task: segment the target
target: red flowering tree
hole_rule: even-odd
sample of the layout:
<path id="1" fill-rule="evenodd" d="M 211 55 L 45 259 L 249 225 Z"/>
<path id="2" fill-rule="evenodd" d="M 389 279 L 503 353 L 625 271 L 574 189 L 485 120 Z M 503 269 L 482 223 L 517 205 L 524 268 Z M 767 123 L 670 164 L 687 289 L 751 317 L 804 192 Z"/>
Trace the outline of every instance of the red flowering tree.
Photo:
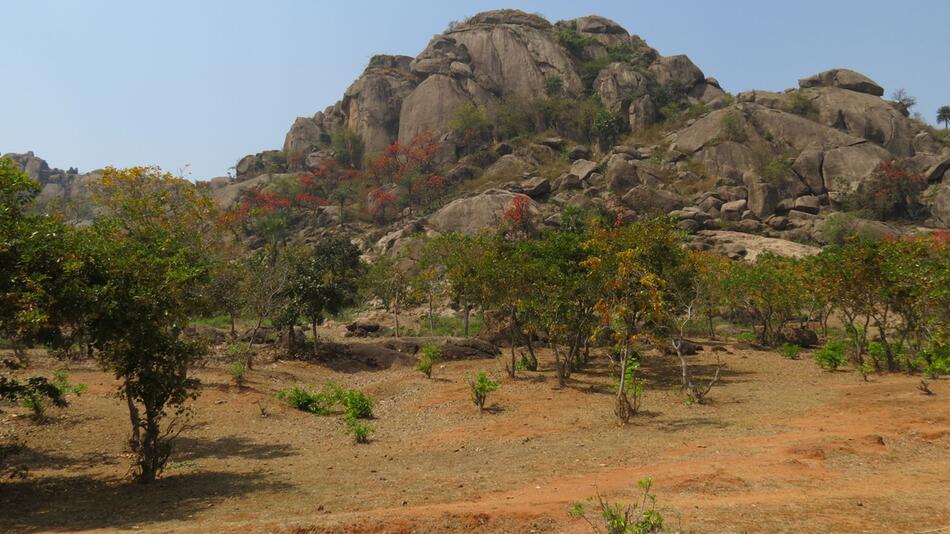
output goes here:
<path id="1" fill-rule="evenodd" d="M 386 223 L 393 214 L 396 208 L 396 202 L 397 198 L 396 194 L 392 191 L 383 187 L 378 187 L 370 191 L 368 195 L 368 211 L 376 223 L 381 225 Z"/>
<path id="2" fill-rule="evenodd" d="M 909 173 L 897 166 L 894 160 L 885 160 L 880 163 L 869 178 L 862 184 L 853 202 L 855 209 L 868 209 L 877 219 L 898 218 L 904 217 L 915 218 L 921 216 L 923 211 L 920 196 L 927 184 L 925 178 L 919 175 Z"/>
<path id="3" fill-rule="evenodd" d="M 520 237 L 528 237 L 536 233 L 531 211 L 532 200 L 525 195 L 519 194 L 514 196 L 509 206 L 503 213 L 503 220 L 512 233 Z"/>
<path id="4" fill-rule="evenodd" d="M 441 145 L 431 132 L 425 132 L 413 138 L 409 143 L 404 145 L 397 142 L 390 145 L 380 155 L 369 162 L 369 173 L 375 180 L 378 186 L 389 184 L 396 185 L 399 190 L 398 200 L 411 211 L 415 207 L 428 206 L 441 197 L 446 179 L 436 172 L 437 163 L 436 158 Z"/>

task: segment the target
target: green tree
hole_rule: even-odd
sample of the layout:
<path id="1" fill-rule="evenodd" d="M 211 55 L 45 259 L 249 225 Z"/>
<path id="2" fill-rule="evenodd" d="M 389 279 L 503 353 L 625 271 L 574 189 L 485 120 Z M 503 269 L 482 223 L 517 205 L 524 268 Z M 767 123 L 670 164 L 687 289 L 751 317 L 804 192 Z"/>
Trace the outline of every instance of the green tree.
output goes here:
<path id="1" fill-rule="evenodd" d="M 943 123 L 945 128 L 950 128 L 950 106 L 941 106 L 937 112 L 937 123 Z"/>
<path id="2" fill-rule="evenodd" d="M 358 168 L 362 166 L 364 154 L 364 143 L 362 138 L 357 132 L 345 127 L 339 127 L 332 133 L 331 142 L 337 163 L 345 167 Z"/>
<path id="3" fill-rule="evenodd" d="M 394 335 L 398 337 L 400 333 L 400 313 L 406 308 L 418 302 L 418 295 L 413 286 L 414 279 L 412 269 L 412 261 L 403 255 L 380 255 L 370 264 L 365 281 L 365 286 L 370 295 L 383 301 L 387 311 L 392 314 L 394 322 Z"/>
<path id="4" fill-rule="evenodd" d="M 362 268 L 359 249 L 344 237 L 328 237 L 318 242 L 310 252 L 294 262 L 289 288 L 293 311 L 307 318 L 311 327 L 315 353 L 317 340 L 317 326 L 323 322 L 326 315 L 338 313 L 342 308 L 352 303 L 357 291 Z"/>
<path id="5" fill-rule="evenodd" d="M 132 429 L 130 445 L 136 456 L 134 470 L 137 480 L 144 483 L 152 481 L 164 468 L 172 449 L 172 440 L 183 430 L 182 419 L 188 414 L 184 403 L 197 395 L 199 381 L 189 376 L 189 372 L 206 350 L 197 342 L 185 339 L 182 332 L 190 317 L 205 306 L 204 288 L 209 279 L 211 259 L 207 256 L 210 220 L 214 222 L 213 203 L 188 183 L 149 166 L 121 170 L 106 168 L 97 198 L 106 213 L 82 234 L 79 250 L 93 268 L 89 282 L 97 296 L 90 304 L 90 334 L 101 362 L 120 380 L 119 393 L 127 401 Z"/>

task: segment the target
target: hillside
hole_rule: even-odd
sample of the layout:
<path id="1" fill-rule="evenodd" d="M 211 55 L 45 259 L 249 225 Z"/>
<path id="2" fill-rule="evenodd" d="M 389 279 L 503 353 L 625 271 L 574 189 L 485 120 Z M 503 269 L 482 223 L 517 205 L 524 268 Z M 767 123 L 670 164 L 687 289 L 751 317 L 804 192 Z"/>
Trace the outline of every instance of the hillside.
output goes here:
<path id="1" fill-rule="evenodd" d="M 696 235 L 696 247 L 707 248 L 721 242 L 720 229 L 818 245 L 850 232 L 875 237 L 950 226 L 950 159 L 945 134 L 911 118 L 903 104 L 884 99 L 884 88 L 860 73 L 837 68 L 798 80 L 798 88 L 779 93 L 751 90 L 730 96 L 685 55 L 664 56 L 614 22 L 596 15 L 553 23 L 513 9 L 480 13 L 436 35 L 417 57 L 376 55 L 335 105 L 292 123 L 281 148 L 243 157 L 235 166 L 235 175 L 202 182 L 226 210 L 261 192 L 283 191 L 303 173 L 318 177 L 317 197 L 339 196 L 343 212 L 354 214 L 341 224 L 337 201 L 318 208 L 316 216 L 291 216 L 292 235 L 303 241 L 340 230 L 370 248 L 389 250 L 402 236 L 422 231 L 475 233 L 495 224 L 516 194 L 532 197 L 532 215 L 539 225 L 555 226 L 565 205 L 611 213 L 628 220 L 643 215 L 670 214 L 679 219 L 681 228 Z M 409 147 L 422 136 L 430 143 L 432 174 L 445 179 L 436 197 L 412 210 L 410 189 L 400 190 L 399 176 L 389 176 L 390 184 L 371 169 L 373 159 L 394 147 Z M 69 205 L 76 219 L 90 216 L 81 199 L 96 175 L 50 169 L 44 160 L 28 154 L 11 156 L 44 185 L 40 205 Z M 360 145 L 349 178 L 344 197 L 340 175 L 325 172 L 328 166 L 340 166 L 341 153 L 334 136 L 343 132 Z M 391 193 L 399 213 L 373 218 L 371 192 L 374 187 Z M 824 229 L 834 212 L 850 212 L 834 220 L 832 229 Z M 892 174 L 881 171 L 882 162 L 892 162 Z"/>

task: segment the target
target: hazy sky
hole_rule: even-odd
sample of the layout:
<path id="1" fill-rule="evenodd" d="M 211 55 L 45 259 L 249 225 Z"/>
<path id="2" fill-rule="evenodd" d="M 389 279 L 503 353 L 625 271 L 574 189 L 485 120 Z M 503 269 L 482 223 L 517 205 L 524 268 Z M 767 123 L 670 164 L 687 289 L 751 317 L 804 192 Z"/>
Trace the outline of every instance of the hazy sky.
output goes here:
<path id="1" fill-rule="evenodd" d="M 729 91 L 791 88 L 799 78 L 840 65 L 862 71 L 891 91 L 902 86 L 919 99 L 918 110 L 933 122 L 936 108 L 950 103 L 950 0 L 893 1 L 865 0 L 794 0 L 789 2 L 682 0 L 671 2 L 630 0 L 579 1 L 437 2 L 416 0 L 323 2 L 296 0 L 165 0 L 161 1 L 99 0 L 1 0 L 0 58 L 4 72 L 0 87 L 0 153 L 31 150 L 57 167 L 77 166 L 82 172 L 107 165 L 157 164 L 175 173 L 189 164 L 192 179 L 223 175 L 242 155 L 280 146 L 295 116 L 308 116 L 334 103 L 375 53 L 416 54 L 450 22 L 490 8 L 511 7 L 542 14 L 552 21 L 595 13 L 615 20 L 665 55 L 684 53 Z"/>

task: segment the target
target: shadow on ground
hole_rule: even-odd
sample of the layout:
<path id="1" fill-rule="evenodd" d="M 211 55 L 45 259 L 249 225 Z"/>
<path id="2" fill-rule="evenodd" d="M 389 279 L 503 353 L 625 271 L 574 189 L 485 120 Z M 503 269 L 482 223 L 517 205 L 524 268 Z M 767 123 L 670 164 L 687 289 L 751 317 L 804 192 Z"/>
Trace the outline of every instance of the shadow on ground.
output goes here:
<path id="1" fill-rule="evenodd" d="M 261 474 L 245 473 L 197 472 L 166 476 L 149 485 L 138 484 L 125 479 L 107 479 L 82 476 L 30 479 L 0 484 L 0 532 L 31 532 L 72 531 L 90 529 L 132 529 L 174 520 L 183 520 L 221 501 L 251 493 L 288 491 L 292 487 L 286 483 L 270 480 Z"/>

